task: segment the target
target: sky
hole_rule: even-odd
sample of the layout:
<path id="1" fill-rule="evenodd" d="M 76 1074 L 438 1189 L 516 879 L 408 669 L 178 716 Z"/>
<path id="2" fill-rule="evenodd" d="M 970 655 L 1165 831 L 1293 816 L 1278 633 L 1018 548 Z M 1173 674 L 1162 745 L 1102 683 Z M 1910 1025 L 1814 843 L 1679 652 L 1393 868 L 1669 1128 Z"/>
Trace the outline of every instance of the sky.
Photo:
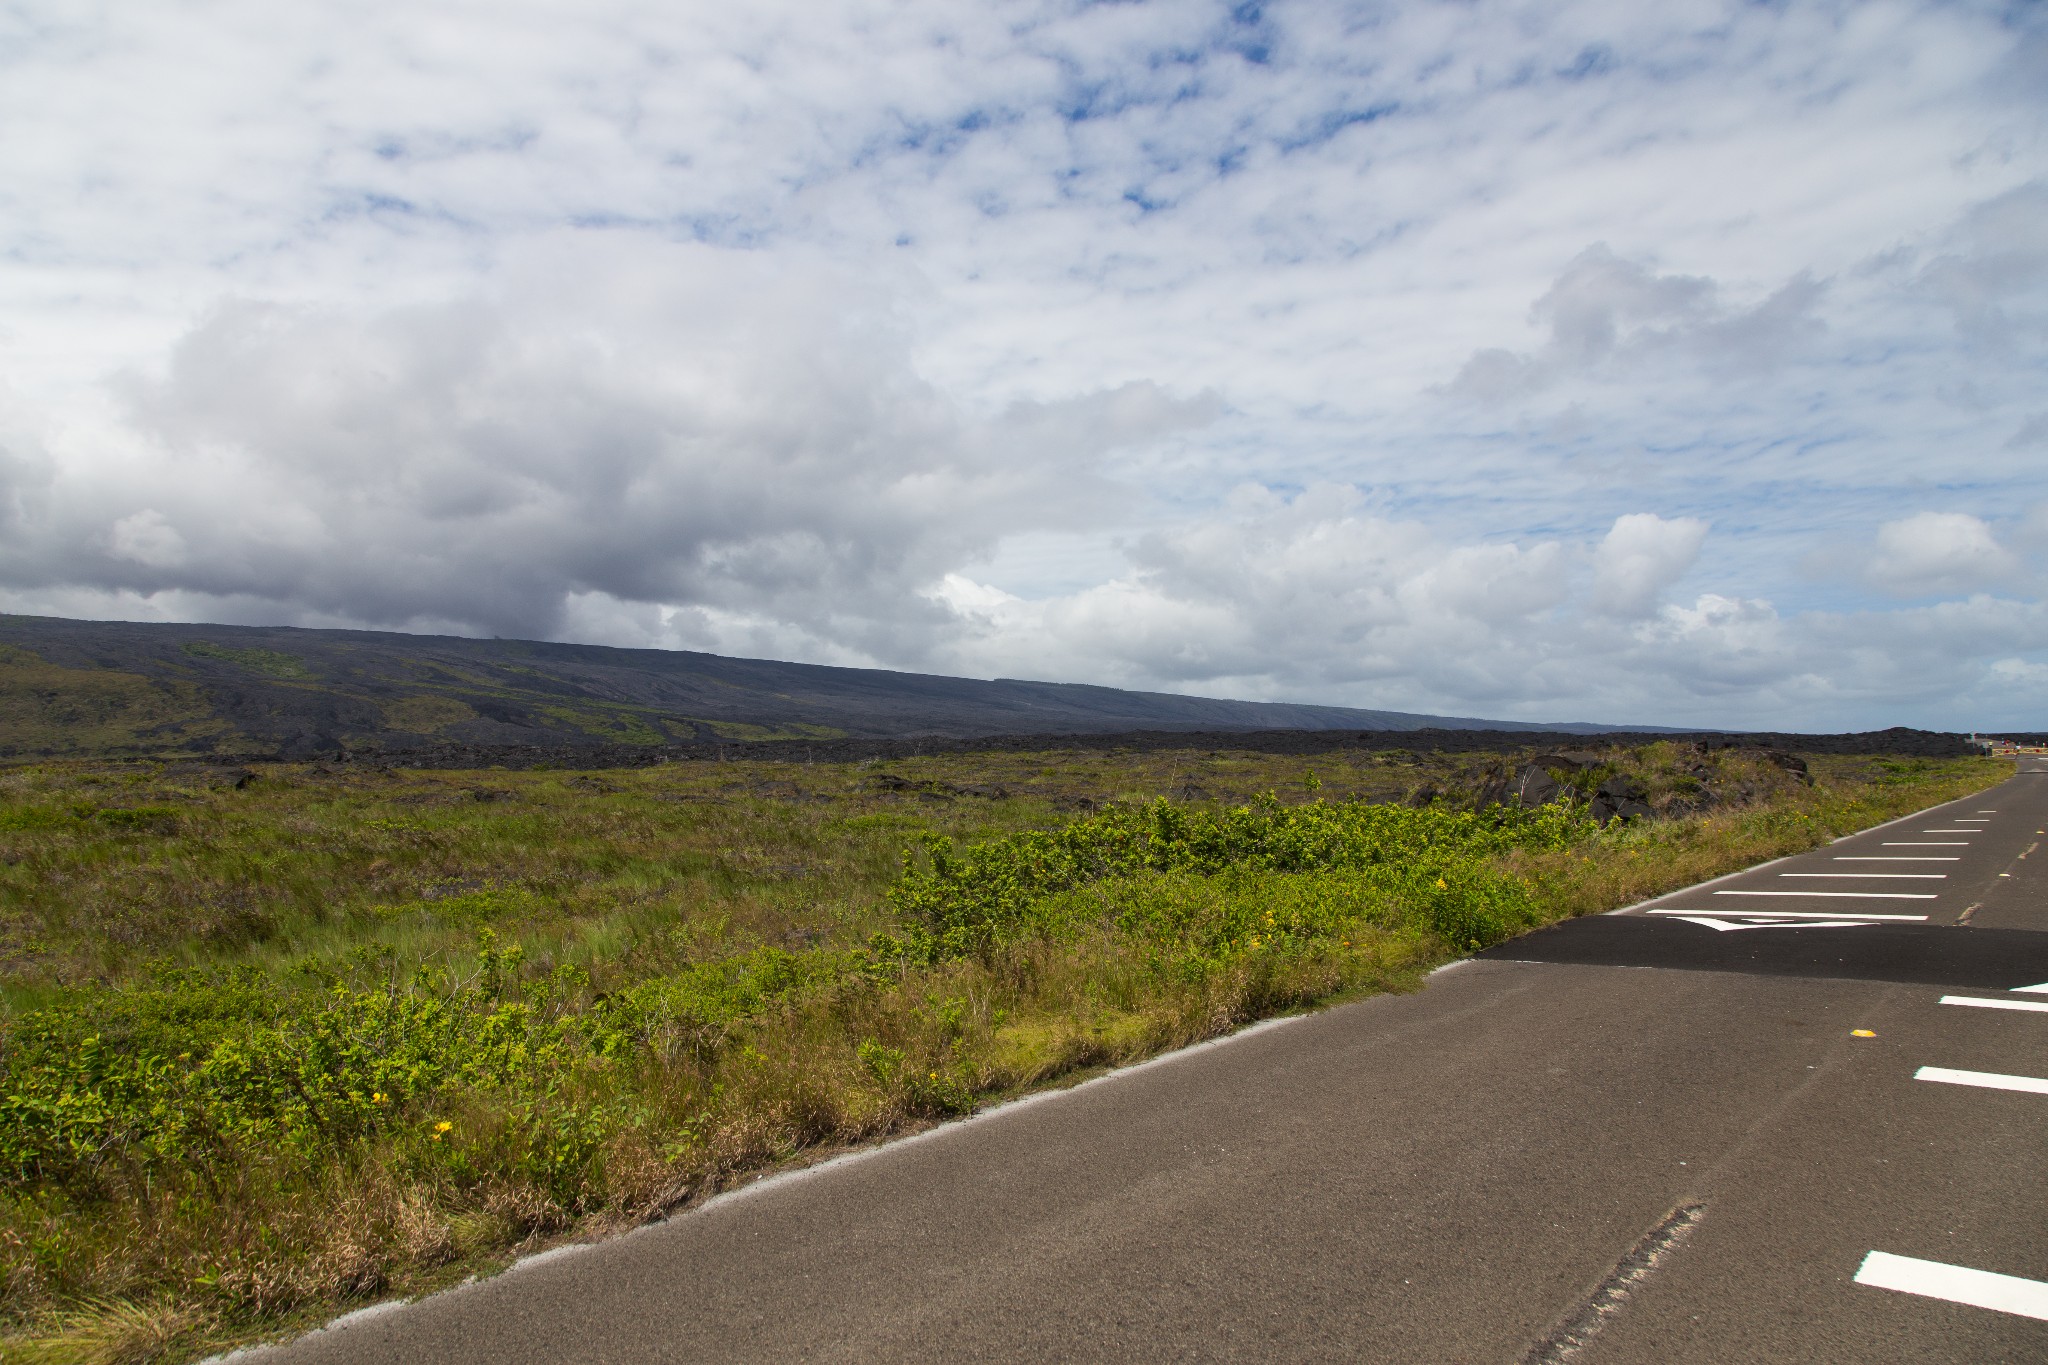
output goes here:
<path id="1" fill-rule="evenodd" d="M 558 640 L 1514 719 L 1753 728 L 2048 728 L 2048 18 L 2041 5 L 1860 3 L 1085 3 L 1026 0 L 165 1 L 5 0 L 0 29 L 0 611 L 94 618 L 353 627 Z"/>

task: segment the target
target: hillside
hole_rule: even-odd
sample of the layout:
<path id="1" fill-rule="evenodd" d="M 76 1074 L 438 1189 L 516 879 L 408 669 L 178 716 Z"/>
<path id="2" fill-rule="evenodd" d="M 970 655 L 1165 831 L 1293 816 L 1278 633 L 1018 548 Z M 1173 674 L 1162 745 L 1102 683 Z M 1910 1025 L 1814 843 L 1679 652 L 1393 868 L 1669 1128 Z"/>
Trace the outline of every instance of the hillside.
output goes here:
<path id="1" fill-rule="evenodd" d="M 1115 733 L 1128 731 L 1417 730 L 1427 728 L 1594 733 L 1607 727 L 1581 723 L 1550 726 L 1326 706 L 1215 700 L 1074 684 L 972 679 L 721 657 L 702 653 L 336 630 L 101 622 L 0 615 L 0 756 L 238 753 L 301 757 L 342 748 L 406 752 L 449 746 L 583 748 L 606 746 Z"/>

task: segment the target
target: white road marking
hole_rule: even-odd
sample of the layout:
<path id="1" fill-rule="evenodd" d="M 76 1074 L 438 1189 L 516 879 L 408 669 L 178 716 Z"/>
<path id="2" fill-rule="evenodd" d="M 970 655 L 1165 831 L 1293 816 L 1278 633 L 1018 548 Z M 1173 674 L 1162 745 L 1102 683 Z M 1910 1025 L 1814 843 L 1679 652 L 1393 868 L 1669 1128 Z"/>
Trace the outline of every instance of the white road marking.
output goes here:
<path id="1" fill-rule="evenodd" d="M 1682 916 L 1690 914 L 1736 915 L 1746 919 L 1832 919 L 1852 918 L 1861 921 L 1884 922 L 1925 922 L 1928 917 L 1924 915 L 1885 914 L 1856 912 L 1814 912 L 1763 910 L 1740 912 L 1730 911 L 1663 908 L 1648 910 L 1647 914 Z"/>
<path id="2" fill-rule="evenodd" d="M 1958 855 L 1838 855 L 1833 860 L 1842 861 L 1961 861 Z"/>
<path id="3" fill-rule="evenodd" d="M 1842 927 L 1875 927 L 1874 922 L 1864 918 L 1844 918 L 1824 917 L 1800 919 L 1745 917 L 1746 922 L 1705 915 L 1678 915 L 1673 918 L 1719 931 L 1734 931 L 1772 927 L 1817 928 Z"/>
<path id="4" fill-rule="evenodd" d="M 1940 829 L 1927 829 L 1919 832 L 1926 834 L 1946 834 L 1987 832 L 1982 830 L 1953 828 L 1944 828 Z"/>
<path id="5" fill-rule="evenodd" d="M 1856 1283 L 2048 1321 L 2048 1283 L 1873 1250 L 1868 1254 L 1853 1278 Z"/>
<path id="6" fill-rule="evenodd" d="M 1944 995 L 1938 1003 L 1944 1004 L 1994 1009 L 2048 1013 L 2048 1002 L 2024 1002 L 1990 998 Z"/>
<path id="7" fill-rule="evenodd" d="M 1970 846 L 1968 841 L 1883 841 L 1882 846 L 1923 846 L 1964 847 Z"/>
<path id="8" fill-rule="evenodd" d="M 2014 993 L 2029 993 L 2048 994 L 2048 981 L 2035 985 L 2013 988 Z"/>
<path id="9" fill-rule="evenodd" d="M 2048 1079 L 1936 1067 L 1922 1066 L 1914 1074 L 1915 1080 L 2048 1095 Z"/>
<path id="10" fill-rule="evenodd" d="M 1722 890 L 1712 893 L 1719 896 L 1814 897 L 1874 899 L 1937 899 L 1938 893 L 1905 893 L 1771 890 Z"/>
<path id="11" fill-rule="evenodd" d="M 1778 874 L 1782 877 L 1791 878 L 1869 878 L 1892 879 L 1946 879 L 1948 874 L 1930 874 L 1871 872 L 1795 872 Z"/>

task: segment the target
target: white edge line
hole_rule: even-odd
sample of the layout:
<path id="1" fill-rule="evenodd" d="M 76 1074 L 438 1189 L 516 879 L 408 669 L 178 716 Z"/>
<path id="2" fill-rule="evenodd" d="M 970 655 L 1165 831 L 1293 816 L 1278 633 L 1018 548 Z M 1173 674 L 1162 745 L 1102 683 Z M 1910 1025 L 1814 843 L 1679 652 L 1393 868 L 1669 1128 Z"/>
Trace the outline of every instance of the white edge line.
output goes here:
<path id="1" fill-rule="evenodd" d="M 402 1298 L 393 1298 L 347 1312 L 310 1331 L 291 1338 L 240 1346 L 229 1351 L 204 1357 L 197 1365 L 220 1365 L 237 1360 L 253 1360 L 270 1352 L 324 1333 L 341 1332 L 382 1318 L 409 1306 L 418 1300 Z"/>
<path id="2" fill-rule="evenodd" d="M 1915 1080 L 2048 1095 L 2048 1079 L 1926 1066 L 1922 1066 L 1914 1074 Z"/>
<path id="3" fill-rule="evenodd" d="M 597 1243 L 589 1242 L 568 1242 L 519 1258 L 500 1272 L 500 1276 L 513 1274 L 533 1269 L 553 1261 L 567 1258 Z"/>
<path id="4" fill-rule="evenodd" d="M 1939 1004 L 2029 1012 L 2048 1012 L 2048 1002 L 2019 1001 L 1980 997 L 1945 995 L 1939 999 Z"/>
<path id="5" fill-rule="evenodd" d="M 1856 1283 L 2048 1321 L 2048 1283 L 1873 1250 L 1869 1252 L 1853 1278 Z"/>

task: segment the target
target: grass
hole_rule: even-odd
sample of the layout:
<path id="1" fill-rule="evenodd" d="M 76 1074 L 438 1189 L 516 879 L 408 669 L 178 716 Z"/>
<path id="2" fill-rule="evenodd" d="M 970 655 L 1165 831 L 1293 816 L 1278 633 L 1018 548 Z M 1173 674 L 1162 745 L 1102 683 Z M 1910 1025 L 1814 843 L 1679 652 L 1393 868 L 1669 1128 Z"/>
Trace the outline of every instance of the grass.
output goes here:
<path id="1" fill-rule="evenodd" d="M 357 1302 L 426 1290 L 561 1237 L 598 1236 L 694 1201 L 757 1170 L 906 1131 L 998 1098 L 1230 1030 L 1257 1017 L 1407 987 L 1448 957 L 1552 919 L 1614 907 L 1992 784 L 2008 769 L 1990 761 L 1815 760 L 1812 782 L 1754 755 L 1660 745 L 1609 753 L 1576 783 L 1625 774 L 1667 818 L 1598 830 L 1576 805 L 1528 812 L 1473 808 L 1498 760 L 1375 755 L 1339 762 L 1232 753 L 968 755 L 877 764 L 713 763 L 630 771 L 454 773 L 280 766 L 239 787 L 205 767 L 47 763 L 0 772 L 0 1281 L 0 1358 L 91 1361 L 174 1359 L 307 1323 Z M 1426 805 L 1388 804 L 1421 788 L 1451 794 Z"/>

